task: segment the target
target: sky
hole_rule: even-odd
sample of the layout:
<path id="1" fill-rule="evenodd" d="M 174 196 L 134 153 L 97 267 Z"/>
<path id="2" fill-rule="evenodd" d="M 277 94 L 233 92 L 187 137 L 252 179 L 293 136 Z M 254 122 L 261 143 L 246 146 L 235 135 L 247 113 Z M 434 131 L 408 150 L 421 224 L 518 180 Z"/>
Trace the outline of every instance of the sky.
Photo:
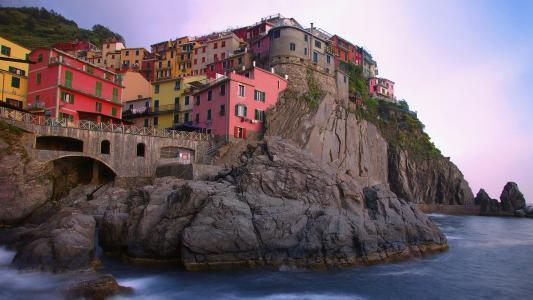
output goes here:
<path id="1" fill-rule="evenodd" d="M 259 3 L 236 0 L 223 1 L 165 0 L 158 1 L 46 0 L 0 0 L 2 6 L 43 6 L 77 22 L 80 27 L 89 28 L 96 24 L 101 24 L 122 35 L 129 47 L 144 46 L 148 49 L 154 43 L 187 35 L 197 35 L 255 23 L 262 17 L 277 13 L 297 19 L 302 25 L 312 23 L 328 32 L 337 34 L 369 50 L 378 63 L 380 76 L 394 80 L 396 97 L 406 100 L 426 126 L 426 130 L 442 153 L 459 166 L 475 194 L 482 187 L 494 198 L 498 199 L 505 182 L 516 181 L 529 202 L 533 204 L 533 96 L 529 90 L 533 84 L 533 1 L 523 0 L 469 0 L 426 1 L 422 0 L 343 0 L 339 1 L 293 0 L 289 1 L 271 0 Z"/>

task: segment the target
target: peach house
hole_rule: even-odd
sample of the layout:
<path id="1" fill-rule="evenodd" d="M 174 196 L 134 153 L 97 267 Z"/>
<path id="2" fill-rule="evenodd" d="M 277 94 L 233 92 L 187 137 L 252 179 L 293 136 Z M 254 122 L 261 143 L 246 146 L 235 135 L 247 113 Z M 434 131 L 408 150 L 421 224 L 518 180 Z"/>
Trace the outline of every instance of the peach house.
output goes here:
<path id="1" fill-rule="evenodd" d="M 199 90 L 193 94 L 194 100 L 192 115 L 193 124 L 198 127 L 206 129 L 216 136 L 223 137 L 227 139 L 246 139 L 260 134 L 263 129 L 263 123 L 265 119 L 265 111 L 276 104 L 279 94 L 287 87 L 287 80 L 281 76 L 257 67 L 252 68 L 238 73 L 234 71 L 225 76 L 220 75 L 205 87 Z"/>

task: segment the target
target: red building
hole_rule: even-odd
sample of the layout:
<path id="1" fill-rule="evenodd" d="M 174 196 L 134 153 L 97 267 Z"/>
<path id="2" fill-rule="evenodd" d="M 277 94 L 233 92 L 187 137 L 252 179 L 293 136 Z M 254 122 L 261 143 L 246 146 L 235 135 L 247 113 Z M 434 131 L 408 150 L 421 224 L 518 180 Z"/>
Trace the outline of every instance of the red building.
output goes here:
<path id="1" fill-rule="evenodd" d="M 76 40 L 68 42 L 57 43 L 52 47 L 57 49 L 68 53 L 77 57 L 79 52 L 86 52 L 92 50 L 97 50 L 97 47 L 93 44 L 88 41 L 84 40 Z"/>
<path id="2" fill-rule="evenodd" d="M 372 77 L 368 79 L 369 85 L 369 91 L 371 96 L 382 99 L 387 100 L 395 100 L 394 91 L 394 82 L 390 80 L 376 77 Z"/>
<path id="3" fill-rule="evenodd" d="M 352 63 L 356 65 L 362 65 L 362 54 L 358 51 L 357 46 L 353 45 L 353 44 L 337 35 L 335 35 L 330 38 L 332 50 L 335 55 L 335 63 L 337 67 L 340 61 L 347 63 Z"/>
<path id="4" fill-rule="evenodd" d="M 110 71 L 84 61 L 57 49 L 37 48 L 30 53 L 30 60 L 37 63 L 30 65 L 28 81 L 28 107 L 35 109 L 40 109 L 44 113 L 58 119 L 67 119 L 71 121 L 84 120 L 89 120 L 97 122 L 121 122 L 121 104 L 122 86 L 118 75 Z"/>
<path id="5" fill-rule="evenodd" d="M 280 76 L 262 69 L 256 67 L 240 72 L 232 72 L 213 81 L 193 94 L 194 100 L 192 119 L 194 125 L 211 131 L 214 135 L 228 138 L 239 138 L 244 139 L 258 134 L 262 131 L 265 118 L 265 111 L 270 107 L 275 105 L 278 99 L 278 94 L 286 88 L 287 80 Z"/>
<path id="6" fill-rule="evenodd" d="M 154 54 L 147 52 L 144 57 L 144 58 L 141 62 L 141 73 L 148 81 L 152 81 L 154 80 L 155 70 L 155 64 L 158 59 L 156 54 Z"/>

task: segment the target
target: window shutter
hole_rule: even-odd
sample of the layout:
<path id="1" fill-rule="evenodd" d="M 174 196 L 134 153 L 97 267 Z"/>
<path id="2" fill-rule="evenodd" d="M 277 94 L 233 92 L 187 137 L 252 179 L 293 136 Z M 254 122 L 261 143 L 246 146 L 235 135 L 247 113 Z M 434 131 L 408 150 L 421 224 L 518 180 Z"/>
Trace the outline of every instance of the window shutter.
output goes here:
<path id="1" fill-rule="evenodd" d="M 254 118 L 255 120 L 259 120 L 259 110 L 255 109 L 254 112 Z"/>
<path id="2" fill-rule="evenodd" d="M 242 138 L 245 139 L 246 139 L 246 128 L 242 128 Z"/>
<path id="3" fill-rule="evenodd" d="M 239 105 L 235 105 L 235 116 L 238 116 L 238 111 Z"/>
<path id="4" fill-rule="evenodd" d="M 237 138 L 238 138 L 238 127 L 234 127 L 234 137 Z"/>
<path id="5" fill-rule="evenodd" d="M 266 97 L 266 93 L 264 91 L 261 95 L 261 98 L 262 102 L 265 102 Z"/>
<path id="6" fill-rule="evenodd" d="M 246 117 L 247 115 L 247 108 L 245 105 L 243 108 L 243 116 Z"/>

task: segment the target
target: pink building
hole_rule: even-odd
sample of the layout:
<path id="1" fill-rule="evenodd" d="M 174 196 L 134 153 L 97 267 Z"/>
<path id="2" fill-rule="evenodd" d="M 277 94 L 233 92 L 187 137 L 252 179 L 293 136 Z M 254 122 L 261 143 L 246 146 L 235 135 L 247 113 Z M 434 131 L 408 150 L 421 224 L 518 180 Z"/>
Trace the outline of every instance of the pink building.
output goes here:
<path id="1" fill-rule="evenodd" d="M 229 138 L 245 139 L 257 135 L 262 131 L 265 118 L 265 111 L 270 107 L 275 105 L 278 99 L 278 94 L 286 88 L 287 80 L 280 76 L 257 67 L 237 73 L 232 72 L 213 81 L 205 87 L 194 93 L 194 105 L 192 115 L 192 120 L 194 125 L 211 131 L 214 135 Z"/>
<path id="2" fill-rule="evenodd" d="M 368 79 L 369 85 L 369 92 L 371 96 L 378 98 L 394 100 L 395 99 L 394 92 L 394 82 L 390 80 L 382 78 L 374 77 L 372 77 Z"/>
<path id="3" fill-rule="evenodd" d="M 234 70 L 241 71 L 239 70 L 248 69 L 252 67 L 252 54 L 246 51 L 242 51 L 235 54 L 207 65 L 206 70 L 206 74 L 207 78 L 213 79 L 217 77 L 217 74 L 224 75 L 229 73 Z"/>
<path id="4" fill-rule="evenodd" d="M 254 55 L 254 59 L 257 63 L 259 66 L 266 67 L 268 66 L 269 59 L 270 43 L 270 36 L 266 35 L 263 36 L 248 43 L 251 50 Z"/>
<path id="5" fill-rule="evenodd" d="M 30 65 L 28 81 L 28 95 L 27 102 L 30 109 L 41 112 L 57 119 L 66 119 L 70 121 L 87 120 L 98 122 L 121 122 L 121 114 L 122 106 L 121 102 L 122 88 L 119 75 L 75 57 L 57 49 L 37 48 L 30 53 L 30 60 L 37 63 Z"/>

